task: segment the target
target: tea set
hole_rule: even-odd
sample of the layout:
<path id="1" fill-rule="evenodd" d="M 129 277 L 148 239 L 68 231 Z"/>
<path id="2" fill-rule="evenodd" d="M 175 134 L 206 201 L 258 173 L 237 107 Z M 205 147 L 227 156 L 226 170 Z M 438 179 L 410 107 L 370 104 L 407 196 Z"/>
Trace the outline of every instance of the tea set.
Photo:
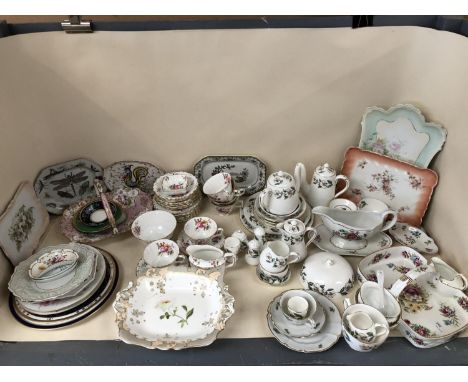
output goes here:
<path id="1" fill-rule="evenodd" d="M 429 178 L 428 187 L 435 188 L 437 175 L 426 167 L 445 139 L 443 127 L 425 124 L 409 105 L 401 105 L 386 112 L 372 109 L 364 117 L 360 148 L 347 149 L 341 174 L 327 162 L 316 166 L 309 183 L 305 164 L 297 163 L 292 174 L 280 169 L 267 176 L 265 163 L 253 156 L 208 156 L 196 163 L 193 174 L 183 171 L 167 172 L 149 163 L 136 161 L 118 162 L 104 169 L 94 162 L 82 159 L 51 166 L 41 171 L 34 187 L 49 213 L 62 214 L 61 231 L 72 241 L 93 242 L 129 231 L 145 245 L 136 268 L 137 280 L 118 293 L 114 305 L 120 337 L 125 342 L 150 348 L 171 349 L 210 345 L 234 312 L 234 300 L 224 282 L 225 273 L 239 264 L 240 255 L 255 271 L 259 287 L 283 286 L 297 276 L 304 289 L 290 289 L 276 296 L 268 306 L 266 320 L 272 335 L 290 350 L 308 353 L 324 351 L 332 347 L 342 335 L 351 349 L 362 352 L 373 351 L 385 343 L 391 329 L 397 329 L 415 346 L 425 348 L 442 345 L 468 327 L 468 300 L 463 292 L 468 288 L 468 280 L 440 258 L 432 257 L 429 262 L 423 255 L 436 255 L 440 249 L 420 224 L 424 211 L 410 211 L 414 203 L 422 199 L 418 182 Z M 73 243 L 41 249 L 17 266 L 10 282 L 12 312 L 19 321 L 34 327 L 61 327 L 77 322 L 98 309 L 110 295 L 118 280 L 118 266 L 109 253 L 84 244 Z M 382 137 L 394 138 L 390 125 L 405 132 L 406 145 L 412 146 L 411 135 L 400 124 L 402 117 L 418 124 L 418 134 L 430 130 L 433 142 L 410 151 L 412 156 L 379 150 Z M 244 227 L 227 235 L 214 218 L 200 214 L 203 194 L 220 216 L 231 215 L 238 207 L 240 221 Z M 53 191 L 58 179 L 69 175 L 79 188 L 80 198 L 72 184 L 69 198 Z M 384 127 L 374 120 L 383 116 L 400 116 Z M 356 274 L 345 256 L 361 256 Z M 348 297 L 355 286 L 354 303 Z M 314 245 L 322 251 L 309 251 Z M 401 245 L 394 247 L 392 238 Z M 150 301 L 156 295 L 156 306 Z M 148 325 L 149 319 L 159 325 Z"/>

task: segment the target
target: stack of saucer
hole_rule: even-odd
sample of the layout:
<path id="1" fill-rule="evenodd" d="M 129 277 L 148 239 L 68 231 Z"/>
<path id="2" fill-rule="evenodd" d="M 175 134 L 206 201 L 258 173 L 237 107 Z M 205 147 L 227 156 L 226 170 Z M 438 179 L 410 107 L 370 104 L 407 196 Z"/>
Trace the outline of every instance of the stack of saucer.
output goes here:
<path id="1" fill-rule="evenodd" d="M 43 248 L 34 255 L 22 262 L 16 267 L 8 285 L 11 292 L 10 307 L 15 317 L 25 325 L 37 328 L 55 328 L 72 324 L 94 313 L 106 300 L 111 295 L 117 280 L 117 266 L 111 255 L 84 244 L 70 243 Z"/>
<path id="2" fill-rule="evenodd" d="M 154 187 L 155 194 L 153 200 L 154 208 L 158 210 L 164 210 L 173 214 L 176 218 L 178 222 L 186 221 L 198 214 L 200 210 L 201 198 L 201 193 L 198 186 L 198 181 L 192 174 L 184 172 L 171 172 L 173 173 L 168 173 L 156 180 Z M 183 189 L 179 188 L 177 190 L 170 186 L 167 190 L 163 184 L 165 179 L 172 179 L 170 178 L 177 179 L 183 178 L 187 181 Z"/>
<path id="3" fill-rule="evenodd" d="M 341 332 L 341 319 L 340 314 L 336 306 L 324 296 L 311 290 L 289 290 L 274 298 L 268 308 L 267 320 L 269 328 L 275 338 L 282 344 L 292 350 L 300 352 L 308 353 L 325 351 L 333 346 L 339 339 Z"/>

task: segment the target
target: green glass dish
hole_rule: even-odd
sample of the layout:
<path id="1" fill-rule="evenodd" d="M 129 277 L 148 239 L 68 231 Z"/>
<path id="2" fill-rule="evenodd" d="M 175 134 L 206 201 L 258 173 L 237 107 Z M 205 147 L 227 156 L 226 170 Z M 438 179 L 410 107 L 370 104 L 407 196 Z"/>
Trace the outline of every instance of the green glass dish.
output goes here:
<path id="1" fill-rule="evenodd" d="M 98 200 L 93 200 L 95 201 L 90 202 L 84 206 L 77 212 L 73 218 L 73 226 L 79 231 L 85 233 L 98 233 L 106 231 L 112 228 L 110 223 L 107 219 L 101 222 L 95 222 L 91 221 L 91 217 L 92 213 L 98 210 L 104 209 L 103 206 L 102 201 Z M 109 203 L 117 225 L 125 221 L 126 217 L 125 213 L 123 211 L 121 206 L 111 200 Z"/>

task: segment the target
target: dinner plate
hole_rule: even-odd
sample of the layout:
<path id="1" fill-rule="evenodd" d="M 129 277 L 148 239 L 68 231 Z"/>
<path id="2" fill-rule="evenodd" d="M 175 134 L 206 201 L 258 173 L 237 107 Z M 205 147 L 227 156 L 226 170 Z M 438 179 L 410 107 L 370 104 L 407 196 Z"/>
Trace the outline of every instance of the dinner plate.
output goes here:
<path id="1" fill-rule="evenodd" d="M 106 262 L 106 273 L 103 282 L 96 292 L 88 299 L 81 304 L 68 311 L 61 313 L 47 316 L 43 316 L 27 312 L 19 305 L 16 298 L 11 293 L 9 303 L 11 312 L 18 321 L 23 324 L 32 328 L 41 329 L 54 329 L 71 325 L 80 321 L 88 317 L 93 314 L 108 300 L 117 284 L 119 271 L 115 260 L 109 252 L 99 249 L 103 256 Z"/>
<path id="2" fill-rule="evenodd" d="M 332 347 L 338 340 L 341 334 L 341 317 L 338 309 L 333 302 L 318 293 L 311 291 L 306 291 L 315 298 L 324 309 L 326 317 L 324 326 L 319 332 L 309 337 L 301 338 L 289 337 L 278 329 L 275 325 L 271 317 L 271 311 L 276 304 L 279 303 L 280 296 L 277 296 L 270 304 L 268 308 L 267 320 L 268 326 L 273 336 L 284 346 L 294 351 L 306 353 L 322 352 Z"/>

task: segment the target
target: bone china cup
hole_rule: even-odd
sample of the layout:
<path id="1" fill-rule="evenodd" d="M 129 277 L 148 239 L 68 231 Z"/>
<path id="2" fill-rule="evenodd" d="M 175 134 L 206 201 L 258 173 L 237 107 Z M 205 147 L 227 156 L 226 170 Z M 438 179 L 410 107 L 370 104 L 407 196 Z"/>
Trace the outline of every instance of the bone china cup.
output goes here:
<path id="1" fill-rule="evenodd" d="M 287 268 L 288 264 L 293 262 L 297 262 L 299 258 L 298 254 L 294 252 L 290 252 L 288 245 L 282 241 L 278 240 L 276 241 L 272 241 L 267 243 L 262 251 L 260 255 L 260 264 L 265 271 L 272 273 L 279 273 L 283 271 Z"/>
<path id="2" fill-rule="evenodd" d="M 194 240 L 207 240 L 211 237 L 217 233 L 218 229 L 216 222 L 212 219 L 207 217 L 194 217 L 186 222 L 184 226 L 184 231 L 186 235 L 190 238 Z"/>
<path id="3" fill-rule="evenodd" d="M 232 178 L 229 173 L 221 172 L 209 178 L 205 183 L 203 187 L 203 192 L 209 197 L 212 202 L 217 203 L 228 203 L 233 201 L 239 193 L 233 189 L 232 184 Z"/>
<path id="4" fill-rule="evenodd" d="M 177 223 L 175 216 L 166 211 L 158 210 L 150 211 L 142 214 L 136 218 L 132 225 L 132 234 L 138 239 L 149 242 L 162 239 L 167 239 L 171 237 L 176 227 Z"/>

